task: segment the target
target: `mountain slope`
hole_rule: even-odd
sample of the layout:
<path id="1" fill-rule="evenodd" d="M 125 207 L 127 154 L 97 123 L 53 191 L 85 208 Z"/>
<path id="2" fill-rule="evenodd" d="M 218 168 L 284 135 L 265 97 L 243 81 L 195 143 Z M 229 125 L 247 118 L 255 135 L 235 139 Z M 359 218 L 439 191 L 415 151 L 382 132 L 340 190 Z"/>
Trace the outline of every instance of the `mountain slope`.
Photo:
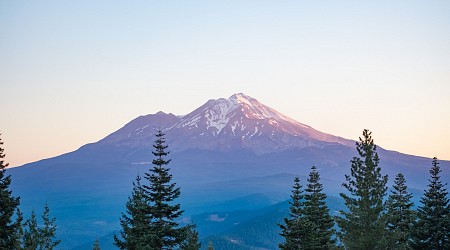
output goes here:
<path id="1" fill-rule="evenodd" d="M 244 94 L 236 94 L 227 99 L 210 100 L 187 115 L 179 116 L 162 112 L 138 117 L 98 142 L 85 145 L 73 152 L 8 170 L 13 178 L 12 188 L 15 195 L 21 196 L 21 209 L 26 216 L 33 208 L 38 209 L 48 203 L 57 219 L 59 237 L 63 240 L 60 247 L 67 249 L 86 243 L 119 229 L 119 217 L 124 208 L 127 197 L 131 192 L 131 183 L 138 174 L 143 175 L 148 169 L 153 158 L 152 151 L 155 130 L 160 129 L 165 131 L 172 161 L 169 167 L 182 192 L 180 202 L 188 215 L 205 212 L 204 208 L 212 207 L 225 201 L 258 193 L 272 201 L 280 201 L 288 198 L 293 175 L 307 176 L 312 165 L 317 165 L 323 179 L 325 191 L 338 197 L 345 174 L 349 174 L 350 161 L 356 154 L 353 141 L 321 132 L 290 118 Z M 430 159 L 385 150 L 379 147 L 381 170 L 392 178 L 397 172 L 403 172 L 408 182 L 408 186 L 422 190 L 426 188 Z M 450 162 L 441 161 L 443 180 L 450 180 Z"/>
<path id="2" fill-rule="evenodd" d="M 353 145 L 352 141 L 318 131 L 308 126 L 298 122 L 282 114 L 250 97 L 243 94 L 236 94 L 227 99 L 210 100 L 200 107 L 185 116 L 177 116 L 160 112 L 153 115 L 141 116 L 132 121 L 117 131 L 91 146 L 118 148 L 138 151 L 143 148 L 149 148 L 153 140 L 152 136 L 157 128 L 162 128 L 166 134 L 167 140 L 174 152 L 192 149 L 231 151 L 243 149 L 260 154 L 278 152 L 297 148 L 314 147 L 322 147 L 327 145 L 338 144 L 349 146 Z"/>

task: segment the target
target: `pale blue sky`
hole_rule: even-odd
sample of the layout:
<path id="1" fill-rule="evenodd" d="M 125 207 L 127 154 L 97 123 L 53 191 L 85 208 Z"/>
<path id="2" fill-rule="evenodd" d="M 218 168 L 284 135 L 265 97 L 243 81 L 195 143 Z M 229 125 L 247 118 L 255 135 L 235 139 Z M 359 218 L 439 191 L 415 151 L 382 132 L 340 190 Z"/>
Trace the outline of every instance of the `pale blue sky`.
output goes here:
<path id="1" fill-rule="evenodd" d="M 17 165 L 71 151 L 86 143 L 97 141 L 137 116 L 159 111 L 186 114 L 208 100 L 243 92 L 295 119 L 321 131 L 356 140 L 364 127 L 372 130 L 376 143 L 386 148 L 410 154 L 450 159 L 450 11 L 450 1 L 409 1 L 0 1 L 0 77 L 1 91 L 0 128 L 9 163 Z"/>

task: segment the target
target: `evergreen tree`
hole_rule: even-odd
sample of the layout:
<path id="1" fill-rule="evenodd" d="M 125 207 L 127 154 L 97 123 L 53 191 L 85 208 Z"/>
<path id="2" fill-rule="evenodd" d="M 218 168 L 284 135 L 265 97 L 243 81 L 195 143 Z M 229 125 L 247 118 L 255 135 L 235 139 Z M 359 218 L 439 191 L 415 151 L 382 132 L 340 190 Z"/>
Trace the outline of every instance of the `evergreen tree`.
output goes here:
<path id="1" fill-rule="evenodd" d="M 378 165 L 379 161 L 378 155 L 376 151 L 376 146 L 371 136 L 371 131 L 363 130 L 363 139 L 359 138 L 359 142 L 356 143 L 356 148 L 360 157 L 354 157 L 351 162 L 351 176 L 345 175 L 346 181 L 343 185 L 351 195 L 340 193 L 349 211 L 340 211 L 342 217 L 336 217 L 336 220 L 341 230 L 340 235 L 342 241 L 346 249 L 363 249 L 367 250 L 374 249 L 386 249 L 386 222 L 384 214 L 384 206 L 383 199 L 386 194 L 386 184 L 389 177 L 381 175 L 381 169 Z"/>
<path id="2" fill-rule="evenodd" d="M 293 250 L 300 249 L 301 241 L 305 234 L 304 230 L 302 227 L 302 220 L 303 210 L 302 206 L 303 192 L 299 177 L 296 177 L 294 180 L 293 190 L 291 196 L 292 201 L 290 201 L 290 218 L 284 218 L 284 225 L 281 224 L 279 225 L 282 231 L 280 235 L 284 237 L 285 239 L 283 243 L 279 244 L 279 249 Z"/>
<path id="3" fill-rule="evenodd" d="M 141 177 L 137 175 L 136 182 L 133 182 L 133 189 L 132 194 L 129 198 L 126 204 L 127 213 L 122 213 L 120 220 L 120 223 L 122 227 L 121 236 L 122 240 L 114 234 L 114 245 L 122 249 L 137 249 L 140 247 L 144 247 L 145 244 L 144 237 L 146 233 L 150 232 L 150 223 L 148 218 L 146 214 L 149 206 L 145 197 L 144 190 L 141 184 Z"/>
<path id="4" fill-rule="evenodd" d="M 16 211 L 17 216 L 16 223 L 16 227 L 17 229 L 14 236 L 14 240 L 15 244 L 13 249 L 20 250 L 18 249 L 22 249 L 22 243 L 24 235 L 23 227 L 22 226 L 23 218 L 23 214 L 18 207 Z"/>
<path id="5" fill-rule="evenodd" d="M 448 184 L 443 184 L 440 178 L 441 169 L 440 168 L 436 157 L 434 157 L 432 163 L 432 167 L 430 171 L 431 178 L 429 181 L 428 188 L 421 199 L 422 206 L 418 207 L 418 220 L 415 226 L 416 230 L 414 232 L 414 249 L 450 249 L 450 213 L 449 198 L 447 197 L 448 193 L 445 187 Z"/>
<path id="6" fill-rule="evenodd" d="M 211 240 L 210 242 L 209 240 L 208 247 L 207 249 L 210 250 L 214 250 L 214 246 Z"/>
<path id="7" fill-rule="evenodd" d="M 386 203 L 387 217 L 387 228 L 389 232 L 389 249 L 411 249 L 412 232 L 414 223 L 416 217 L 413 209 L 412 194 L 407 191 L 406 181 L 403 174 L 399 173 L 395 178 L 394 184 Z"/>
<path id="8" fill-rule="evenodd" d="M 24 235 L 23 240 L 23 245 L 25 249 L 33 250 L 37 249 L 40 245 L 41 239 L 40 232 L 37 221 L 35 212 L 34 209 L 31 213 L 31 216 L 25 223 Z"/>
<path id="9" fill-rule="evenodd" d="M 20 223 L 14 222 L 12 220 L 14 213 L 18 207 L 20 203 L 19 197 L 13 197 L 12 192 L 9 188 L 11 181 L 11 176 L 6 174 L 6 168 L 8 164 L 4 162 L 3 158 L 5 157 L 4 150 L 2 147 L 3 143 L 0 137 L 0 249 L 13 249 L 17 244 L 15 236 L 20 228 Z"/>
<path id="10" fill-rule="evenodd" d="M 335 234 L 334 225 L 334 221 L 330 214 L 325 201 L 327 197 L 323 190 L 322 184 L 319 182 L 320 176 L 314 165 L 309 175 L 307 188 L 305 190 L 303 206 L 303 226 L 305 233 L 304 238 L 300 241 L 301 249 L 319 250 L 332 249 L 336 247 L 336 240 L 332 238 Z"/>
<path id="11" fill-rule="evenodd" d="M 156 249 L 171 249 L 180 244 L 183 240 L 183 230 L 175 220 L 181 216 L 183 212 L 180 208 L 180 204 L 173 204 L 176 198 L 180 197 L 180 188 L 176 188 L 176 183 L 172 183 L 172 175 L 169 173 L 170 169 L 165 167 L 171 161 L 164 158 L 170 153 L 166 150 L 168 146 L 165 143 L 164 135 L 160 129 L 156 134 L 157 139 L 153 145 L 154 149 L 153 153 L 156 158 L 152 162 L 154 166 L 149 173 L 145 173 L 145 179 L 149 180 L 150 186 L 144 186 L 145 195 L 148 200 L 150 205 L 147 212 L 150 219 L 151 232 L 146 235 L 146 242 Z"/>
<path id="12" fill-rule="evenodd" d="M 197 232 L 195 224 L 191 225 L 189 225 L 185 227 L 184 228 L 184 235 L 185 233 L 184 240 L 179 248 L 182 250 L 199 250 L 201 247 L 201 245 L 199 241 L 198 232 Z"/>
<path id="13" fill-rule="evenodd" d="M 176 183 L 172 183 L 172 176 L 166 166 L 170 161 L 164 158 L 170 153 L 166 152 L 167 146 L 162 131 L 158 130 L 156 134 L 157 139 L 155 140 L 153 153 L 156 158 L 152 161 L 153 165 L 149 172 L 145 174 L 144 178 L 149 181 L 149 185 L 140 185 L 140 177 L 137 178 L 137 183 L 133 188 L 133 192 L 126 205 L 127 209 L 127 213 L 122 215 L 120 220 L 122 228 L 121 235 L 121 239 L 114 235 L 114 244 L 121 249 L 173 249 L 179 246 L 184 241 L 185 229 L 179 226 L 176 220 L 183 214 L 179 204 L 175 204 L 175 199 L 180 196 L 180 189 L 176 187 Z"/>
<path id="14" fill-rule="evenodd" d="M 43 228 L 39 227 L 35 211 L 33 210 L 29 219 L 25 222 L 24 227 L 23 236 L 23 240 L 22 244 L 24 249 L 31 250 L 51 250 L 55 248 L 60 242 L 60 240 L 54 240 L 56 232 L 55 218 L 50 218 L 50 211 L 47 203 L 44 208 L 44 213 L 42 217 L 43 221 Z"/>
<path id="15" fill-rule="evenodd" d="M 97 238 L 96 241 L 95 241 L 93 246 L 93 250 L 101 250 L 100 246 L 99 241 Z"/>
<path id="16" fill-rule="evenodd" d="M 41 249 L 50 250 L 54 249 L 60 242 L 60 240 L 55 240 L 56 234 L 56 223 L 55 225 L 56 218 L 50 218 L 50 211 L 47 203 L 44 208 L 44 213 L 42 217 L 44 223 L 43 228 L 40 229 L 40 247 Z"/>

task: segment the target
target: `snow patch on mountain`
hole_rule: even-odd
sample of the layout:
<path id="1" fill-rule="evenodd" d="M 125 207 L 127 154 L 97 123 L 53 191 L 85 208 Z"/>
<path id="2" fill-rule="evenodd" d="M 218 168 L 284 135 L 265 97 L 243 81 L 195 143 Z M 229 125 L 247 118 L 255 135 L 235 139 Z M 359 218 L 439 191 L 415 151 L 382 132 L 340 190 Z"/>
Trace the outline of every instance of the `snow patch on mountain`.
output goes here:
<path id="1" fill-rule="evenodd" d="M 232 100 L 228 99 L 223 99 L 223 98 L 216 101 L 214 105 L 207 110 L 205 114 L 207 129 L 213 126 L 216 130 L 215 135 L 219 135 L 222 130 L 228 123 L 233 116 L 232 112 L 238 107 L 238 103 Z"/>
<path id="2" fill-rule="evenodd" d="M 240 93 L 227 98 L 212 99 L 188 114 L 181 116 L 159 112 L 155 114 L 138 117 L 119 130 L 105 138 L 102 142 L 114 145 L 114 147 L 127 147 L 131 148 L 150 147 L 152 143 L 151 138 L 157 129 L 161 129 L 167 134 L 168 142 L 175 151 L 182 151 L 188 149 L 226 150 L 245 149 L 261 154 L 314 146 L 319 147 L 336 143 L 353 146 L 354 142 L 315 130 L 309 126 L 300 123 L 286 116 L 250 97 Z"/>

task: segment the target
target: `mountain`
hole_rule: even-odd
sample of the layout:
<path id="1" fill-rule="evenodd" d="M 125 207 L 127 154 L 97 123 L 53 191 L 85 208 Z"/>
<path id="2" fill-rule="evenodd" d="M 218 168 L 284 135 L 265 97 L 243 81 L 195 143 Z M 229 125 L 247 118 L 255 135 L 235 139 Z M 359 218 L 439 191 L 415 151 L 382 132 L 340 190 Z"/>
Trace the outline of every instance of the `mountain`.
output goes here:
<path id="1" fill-rule="evenodd" d="M 312 165 L 316 165 L 321 174 L 325 191 L 329 194 L 338 197 L 345 174 L 349 174 L 350 161 L 356 154 L 354 141 L 318 131 L 309 126 L 296 121 L 244 94 L 236 94 L 227 99 L 210 100 L 187 115 L 180 116 L 162 112 L 138 117 L 98 142 L 85 145 L 75 151 L 8 170 L 13 178 L 12 188 L 15 195 L 21 195 L 21 209 L 26 216 L 34 208 L 39 213 L 47 201 L 53 214 L 57 218 L 58 236 L 62 239 L 61 248 L 66 249 L 82 246 L 120 229 L 119 222 L 120 211 L 124 211 L 126 199 L 131 194 L 131 183 L 138 174 L 143 175 L 149 168 L 153 158 L 152 147 L 157 129 L 163 129 L 171 154 L 171 173 L 183 192 L 179 201 L 185 211 L 184 221 L 219 208 L 223 211 L 234 209 L 241 203 L 241 209 L 258 209 L 288 199 L 294 176 L 298 175 L 305 181 Z M 432 159 L 402 154 L 379 147 L 380 163 L 383 172 L 392 177 L 399 172 L 404 172 L 409 187 L 422 191 L 426 188 L 428 172 Z M 450 176 L 450 162 L 441 161 L 443 179 L 448 180 Z M 199 232 L 205 232 L 205 228 L 199 228 Z"/>
<path id="2" fill-rule="evenodd" d="M 166 114 L 162 112 L 137 118 L 119 130 L 99 142 L 98 146 L 126 147 L 136 149 L 148 147 L 153 142 L 153 134 L 157 128 L 162 128 L 165 132 L 172 151 L 183 151 L 189 149 L 214 150 L 226 152 L 245 149 L 260 154 L 279 152 L 297 148 L 314 147 L 322 147 L 335 144 L 353 146 L 354 142 L 342 138 L 320 132 L 308 126 L 298 122 L 262 104 L 253 98 L 242 94 L 236 94 L 227 99 L 210 100 L 192 112 L 184 116 L 176 116 L 172 114 Z"/>

